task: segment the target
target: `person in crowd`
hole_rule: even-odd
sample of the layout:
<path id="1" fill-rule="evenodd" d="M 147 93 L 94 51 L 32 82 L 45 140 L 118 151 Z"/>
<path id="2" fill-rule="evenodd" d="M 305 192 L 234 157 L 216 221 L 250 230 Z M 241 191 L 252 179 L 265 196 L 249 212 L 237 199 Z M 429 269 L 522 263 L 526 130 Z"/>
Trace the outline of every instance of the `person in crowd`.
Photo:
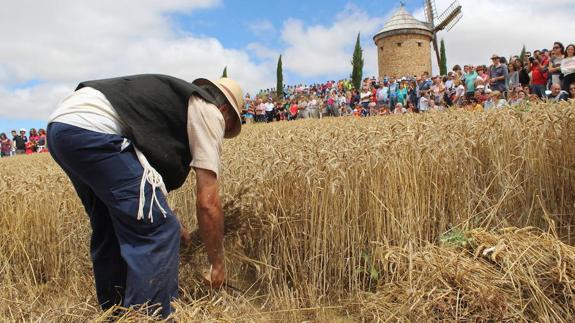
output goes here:
<path id="1" fill-rule="evenodd" d="M 38 143 L 39 137 L 36 129 L 34 128 L 30 128 L 29 133 L 28 143 L 26 145 L 26 154 L 31 154 L 37 152 Z"/>
<path id="2" fill-rule="evenodd" d="M 371 92 L 367 86 L 364 86 L 362 89 L 360 96 L 360 104 L 361 104 L 363 108 L 367 109 L 369 104 L 371 101 Z"/>
<path id="3" fill-rule="evenodd" d="M 289 120 L 290 108 L 291 104 L 289 100 L 285 99 L 284 99 L 281 104 L 281 116 L 280 120 L 283 121 L 287 121 Z"/>
<path id="4" fill-rule="evenodd" d="M 350 114 L 349 103 L 348 105 L 346 93 L 344 93 L 342 89 L 338 94 L 337 99 L 337 104 L 339 108 L 339 115 L 345 116 Z"/>
<path id="5" fill-rule="evenodd" d="M 420 80 L 418 80 L 417 94 L 419 98 L 423 97 L 428 95 L 431 89 L 431 87 L 433 83 L 432 79 L 429 77 L 429 73 L 426 71 L 422 73 Z M 418 100 L 418 104 L 417 108 L 421 111 L 427 111 L 427 105 L 423 107 L 423 110 L 419 105 L 420 101 L 422 100 Z M 457 65 L 454 69 L 458 67 Z"/>
<path id="6" fill-rule="evenodd" d="M 391 113 L 388 107 L 387 106 L 383 106 L 379 111 L 379 116 L 385 116 L 391 114 Z"/>
<path id="7" fill-rule="evenodd" d="M 430 90 L 431 90 L 430 95 L 431 93 L 431 99 L 434 100 L 436 105 L 441 105 L 443 102 L 443 100 L 445 92 L 445 85 L 444 85 L 441 77 L 437 75 L 432 78 L 433 83 Z"/>
<path id="8" fill-rule="evenodd" d="M 326 102 L 326 116 L 335 117 L 337 117 L 339 114 L 339 110 L 337 109 L 337 105 L 336 101 L 335 96 L 334 94 L 329 94 L 327 99 Z"/>
<path id="9" fill-rule="evenodd" d="M 308 109 L 310 118 L 319 119 L 321 115 L 320 110 L 320 103 L 317 98 L 315 94 L 312 94 L 311 99 L 308 103 Z"/>
<path id="10" fill-rule="evenodd" d="M 486 73 L 486 69 L 487 69 L 485 65 L 478 65 L 476 69 L 478 76 L 475 81 L 475 85 L 476 87 L 480 85 L 487 85 L 489 84 L 488 79 L 489 81 L 489 74 Z"/>
<path id="11" fill-rule="evenodd" d="M 353 89 L 353 91 L 351 95 L 350 103 L 350 107 L 354 107 L 354 108 L 359 104 L 361 104 L 361 95 L 357 89 Z"/>
<path id="12" fill-rule="evenodd" d="M 505 93 L 507 90 L 507 86 L 506 82 L 508 73 L 507 66 L 501 64 L 501 60 L 499 55 L 495 54 L 491 56 L 492 64 L 489 69 L 489 81 L 490 87 L 492 91 L 498 91 L 501 93 Z"/>
<path id="13" fill-rule="evenodd" d="M 265 122 L 265 118 L 266 108 L 264 102 L 259 97 L 256 102 L 256 106 L 255 110 L 256 116 L 256 122 Z"/>
<path id="14" fill-rule="evenodd" d="M 245 124 L 251 124 L 255 122 L 255 111 L 253 107 L 253 104 L 255 102 L 246 97 L 243 113 L 244 120 Z"/>
<path id="15" fill-rule="evenodd" d="M 453 66 L 452 70 L 455 74 L 455 78 L 458 79 L 463 82 L 464 80 L 463 73 L 460 65 L 454 65 L 454 68 Z"/>
<path id="16" fill-rule="evenodd" d="M 211 288 L 221 288 L 226 278 L 223 246 L 224 220 L 219 190 L 221 171 L 221 156 L 224 138 L 233 138 L 241 132 L 240 112 L 243 106 L 243 93 L 238 83 L 228 78 L 212 81 L 202 78 L 190 82 L 165 75 L 145 74 L 81 82 L 73 93 L 63 99 L 48 121 L 48 141 L 52 157 L 68 175 L 89 216 L 92 229 L 91 254 L 98 302 L 104 311 L 116 305 L 139 308 L 146 303 L 148 313 L 158 312 L 165 319 L 172 313 L 171 301 L 178 295 L 178 277 L 179 251 L 182 232 L 180 223 L 168 205 L 167 192 L 182 187 L 192 167 L 196 178 L 196 213 L 199 230 L 211 267 L 205 282 Z"/>
<path id="17" fill-rule="evenodd" d="M 520 89 L 516 91 L 516 95 L 513 101 L 510 102 L 510 105 L 514 106 L 515 105 L 520 105 L 526 102 L 527 100 L 527 95 L 523 89 L 521 89 L 517 88 Z"/>
<path id="18" fill-rule="evenodd" d="M 289 112 L 288 121 L 296 120 L 298 115 L 299 109 L 298 104 L 297 106 L 297 101 L 294 97 L 294 100 L 293 98 L 290 105 Z"/>
<path id="19" fill-rule="evenodd" d="M 384 78 L 384 81 L 380 83 L 380 85 L 376 92 L 376 95 L 378 107 L 380 109 L 389 104 L 389 87 L 388 80 Z"/>
<path id="20" fill-rule="evenodd" d="M 520 86 L 519 77 L 519 72 L 516 68 L 516 65 L 513 63 L 509 63 L 508 66 L 509 81 L 508 88 L 510 90 L 512 90 L 519 86 Z"/>
<path id="21" fill-rule="evenodd" d="M 429 106 L 428 111 L 433 112 L 437 112 L 442 110 L 440 106 L 439 108 L 438 106 L 433 98 L 430 98 L 429 101 Z"/>
<path id="22" fill-rule="evenodd" d="M 564 45 L 560 42 L 555 42 L 552 48 L 550 60 L 548 70 L 550 77 L 550 81 L 551 85 L 556 84 L 561 85 L 561 81 L 563 77 L 561 71 L 561 64 L 564 57 Z"/>
<path id="23" fill-rule="evenodd" d="M 393 112 L 395 105 L 398 101 L 397 100 L 397 92 L 399 88 L 399 86 L 397 82 L 396 81 L 395 77 L 392 77 L 390 81 L 389 92 L 389 100 L 390 110 Z"/>
<path id="24" fill-rule="evenodd" d="M 534 58 L 538 60 L 541 66 L 547 71 L 549 62 L 548 50 L 547 49 L 540 50 L 538 50 L 534 51 Z"/>
<path id="25" fill-rule="evenodd" d="M 482 104 L 485 108 L 486 102 L 489 109 L 491 106 L 491 102 L 490 100 L 492 91 L 489 89 L 484 89 L 484 87 L 479 87 L 476 91 L 474 95 L 475 100 L 479 103 Z"/>
<path id="26" fill-rule="evenodd" d="M 575 44 L 569 44 L 565 50 L 565 56 L 561 62 L 561 73 L 563 74 L 562 87 L 563 91 L 570 92 L 570 86 L 575 80 Z"/>
<path id="27" fill-rule="evenodd" d="M 508 104 L 505 98 L 503 98 L 503 94 L 499 91 L 496 90 L 491 93 L 491 97 L 492 107 L 496 109 L 501 109 L 508 105 Z"/>
<path id="28" fill-rule="evenodd" d="M 461 79 L 457 78 L 454 81 L 455 92 L 453 102 L 456 105 L 461 105 L 465 99 L 465 91 L 466 93 L 465 87 L 462 82 Z"/>
<path id="29" fill-rule="evenodd" d="M 548 78 L 547 66 L 541 63 L 542 56 L 539 51 L 535 51 L 535 57 L 530 58 L 531 83 L 531 86 L 534 94 L 536 94 L 540 99 L 545 96 L 546 86 Z"/>
<path id="30" fill-rule="evenodd" d="M 41 127 L 38 131 L 37 151 L 41 153 L 44 152 L 48 152 L 47 143 L 46 136 L 47 138 L 46 130 L 42 128 Z"/>
<path id="31" fill-rule="evenodd" d="M 529 95 L 528 94 L 528 98 L 527 102 L 534 104 L 537 104 L 543 101 L 535 94 L 533 93 Z"/>
<path id="32" fill-rule="evenodd" d="M 298 119 L 308 119 L 309 117 L 308 102 L 306 101 L 304 96 L 302 96 L 298 103 L 298 107 L 299 111 L 298 112 Z"/>
<path id="33" fill-rule="evenodd" d="M 575 82 L 574 82 L 569 85 L 569 99 L 571 100 L 575 100 Z"/>
<path id="34" fill-rule="evenodd" d="M 472 98 L 474 96 L 476 84 L 476 80 L 478 77 L 478 75 L 476 71 L 473 66 L 468 66 L 464 68 L 466 69 L 464 78 L 465 78 L 466 95 L 466 99 L 468 100 Z"/>
<path id="35" fill-rule="evenodd" d="M 399 85 L 399 86 L 396 92 L 397 98 L 397 103 L 401 103 L 405 107 L 408 96 L 407 80 L 404 76 L 404 78 L 401 78 Z"/>
<path id="36" fill-rule="evenodd" d="M 15 147 L 15 154 L 18 155 L 22 155 L 26 153 L 26 145 L 28 141 L 28 139 L 26 135 L 26 129 L 22 128 L 21 127 L 19 134 L 14 136 L 13 140 Z"/>
<path id="37" fill-rule="evenodd" d="M 365 105 L 360 105 L 361 109 L 360 114 L 361 117 L 366 117 L 370 116 L 370 110 L 369 103 L 367 107 L 363 106 Z"/>
<path id="38" fill-rule="evenodd" d="M 11 156 L 15 156 L 16 154 L 16 136 L 18 136 L 18 132 L 17 134 L 16 130 L 11 130 L 12 142 L 11 153 L 10 151 Z"/>
<path id="39" fill-rule="evenodd" d="M 268 123 L 273 121 L 275 116 L 275 105 L 271 96 L 269 96 L 267 101 L 264 105 L 265 113 L 265 122 L 267 122 Z"/>
<path id="40" fill-rule="evenodd" d="M 39 137 L 36 129 L 34 128 L 30 128 L 29 133 L 29 141 L 32 141 L 37 142 Z"/>
<path id="41" fill-rule="evenodd" d="M 482 104 L 478 102 L 476 98 L 472 98 L 468 101 L 466 107 L 465 105 L 465 109 L 468 111 L 475 112 L 480 112 L 484 110 L 484 108 Z"/>
<path id="42" fill-rule="evenodd" d="M 353 116 L 356 117 L 361 117 L 362 113 L 362 106 L 359 104 L 358 104 L 354 107 L 353 112 Z"/>
<path id="43" fill-rule="evenodd" d="M 551 93 L 549 93 L 546 97 L 547 101 L 550 102 L 554 102 L 567 101 L 569 98 L 569 93 L 565 91 L 562 90 L 560 84 L 552 84 L 551 89 Z"/>
<path id="44" fill-rule="evenodd" d="M 418 110 L 421 112 L 428 112 L 429 110 L 429 103 L 430 99 L 429 98 L 430 94 L 428 92 L 420 97 L 418 104 Z"/>
<path id="45" fill-rule="evenodd" d="M 515 61 L 515 70 L 518 71 L 518 75 L 520 86 L 524 88 L 529 87 L 530 83 L 530 77 L 528 71 L 524 66 L 524 62 L 519 59 Z"/>
<path id="46" fill-rule="evenodd" d="M 26 155 L 30 155 L 36 152 L 37 147 L 35 142 L 30 140 L 25 144 L 25 153 Z"/>
<path id="47" fill-rule="evenodd" d="M 448 75 L 443 78 L 443 83 L 445 87 L 445 92 L 443 98 L 443 102 L 445 102 L 446 106 L 450 107 L 454 104 L 455 92 L 456 89 L 454 79 L 454 75 L 456 75 L 452 72 L 449 72 Z"/>
<path id="48" fill-rule="evenodd" d="M 12 142 L 6 135 L 5 133 L 0 133 L 0 157 L 9 157 L 11 156 Z"/>
<path id="49" fill-rule="evenodd" d="M 406 109 L 406 113 L 416 113 L 418 112 L 413 102 L 409 100 L 408 99 Z"/>
<path id="50" fill-rule="evenodd" d="M 408 101 L 413 103 L 412 104 L 416 107 L 417 107 L 418 100 L 418 96 L 417 91 L 418 93 L 418 88 L 417 83 L 415 79 L 411 79 L 409 83 L 408 84 Z"/>
<path id="51" fill-rule="evenodd" d="M 407 112 L 407 111 L 404 107 L 402 103 L 398 102 L 399 103 L 396 103 L 393 113 L 394 114 L 403 114 Z"/>

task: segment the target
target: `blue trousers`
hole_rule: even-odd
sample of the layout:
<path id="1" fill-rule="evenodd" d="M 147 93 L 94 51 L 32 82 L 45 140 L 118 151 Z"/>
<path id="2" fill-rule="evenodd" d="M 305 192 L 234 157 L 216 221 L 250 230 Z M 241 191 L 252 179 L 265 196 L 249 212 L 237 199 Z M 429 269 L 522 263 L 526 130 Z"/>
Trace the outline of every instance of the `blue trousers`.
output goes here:
<path id="1" fill-rule="evenodd" d="M 59 164 L 69 177 L 88 214 L 92 228 L 91 245 L 91 255 L 97 295 L 100 306 L 105 310 L 115 305 L 121 305 L 127 307 L 145 304 L 150 305 L 150 312 L 161 306 L 161 315 L 166 318 L 171 312 L 170 301 L 177 296 L 180 231 L 180 225 L 160 190 L 156 190 L 156 194 L 168 216 L 164 217 L 157 205 L 153 205 L 153 223 L 148 219 L 149 203 L 152 196 L 151 184 L 146 184 L 145 220 L 137 220 L 140 192 L 140 185 L 143 169 L 135 154 L 133 146 L 121 147 L 124 140 L 121 136 L 98 133 L 62 123 L 55 122 L 48 125 L 48 140 L 52 157 Z"/>

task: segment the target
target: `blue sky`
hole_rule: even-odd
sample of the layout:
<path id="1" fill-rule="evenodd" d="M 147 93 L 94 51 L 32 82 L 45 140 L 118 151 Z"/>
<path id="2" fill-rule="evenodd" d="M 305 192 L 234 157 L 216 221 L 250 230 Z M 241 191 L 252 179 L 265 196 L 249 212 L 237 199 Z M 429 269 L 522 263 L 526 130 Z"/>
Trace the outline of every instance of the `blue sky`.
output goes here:
<path id="1" fill-rule="evenodd" d="M 399 1 L 371 0 L 290 1 L 190 0 L 44 0 L 0 0 L 0 78 L 0 133 L 15 128 L 43 127 L 48 117 L 61 99 L 71 92 L 80 81 L 92 79 L 143 73 L 161 73 L 192 80 L 198 77 L 217 78 L 227 65 L 229 76 L 238 80 L 247 93 L 275 86 L 275 69 L 278 56 L 283 54 L 284 78 L 286 84 L 319 82 L 347 77 L 351 70 L 350 60 L 357 32 L 361 32 L 365 63 L 364 76 L 377 75 L 377 57 L 372 38 L 399 5 Z M 464 17 L 452 31 L 439 35 L 446 40 L 448 64 L 487 64 L 492 53 L 504 55 L 516 54 L 524 43 L 528 49 L 549 48 L 553 41 L 573 42 L 572 31 L 555 26 L 569 26 L 575 13 L 571 0 L 555 0 L 554 5 L 543 11 L 539 10 L 541 3 L 535 0 L 459 0 L 463 7 Z M 423 19 L 423 0 L 405 0 L 406 8 L 419 19 Z M 452 0 L 435 0 L 439 11 L 446 9 Z"/>
<path id="2" fill-rule="evenodd" d="M 399 1 L 366 0 L 362 1 L 333 0 L 329 1 L 296 1 L 280 0 L 270 1 L 256 0 L 244 1 L 228 1 L 208 10 L 202 10 L 188 14 L 178 13 L 172 15 L 175 25 L 188 32 L 198 35 L 204 35 L 218 38 L 230 48 L 241 48 L 258 38 L 277 48 L 281 48 L 282 44 L 278 39 L 283 22 L 289 18 L 300 19 L 311 25 L 327 25 L 333 22 L 337 14 L 344 10 L 345 6 L 355 6 L 375 16 L 384 16 L 399 5 Z M 253 25 L 261 22 L 263 20 L 270 21 L 274 29 L 268 33 L 260 35 L 255 35 L 249 32 Z M 411 11 L 422 5 L 420 0 L 405 0 L 406 7 Z M 228 28 L 224 25 L 238 26 L 236 28 Z"/>

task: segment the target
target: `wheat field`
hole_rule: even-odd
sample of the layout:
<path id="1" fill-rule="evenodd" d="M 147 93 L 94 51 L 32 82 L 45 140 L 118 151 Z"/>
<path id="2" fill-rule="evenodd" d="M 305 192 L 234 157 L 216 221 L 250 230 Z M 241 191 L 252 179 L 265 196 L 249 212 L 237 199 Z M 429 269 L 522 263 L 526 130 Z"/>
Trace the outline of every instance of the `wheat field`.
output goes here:
<path id="1" fill-rule="evenodd" d="M 174 301 L 174 319 L 181 322 L 196 321 L 253 322 L 459 321 L 570 322 L 575 321 L 575 104 L 564 103 L 477 113 L 461 111 L 385 117 L 321 119 L 245 126 L 240 136 L 225 142 L 221 189 L 226 219 L 226 263 L 230 287 L 217 291 L 206 290 L 197 277 L 208 266 L 200 244 L 181 251 L 180 298 Z M 88 249 L 90 230 L 87 217 L 68 180 L 48 154 L 0 159 L 0 321 L 73 322 L 106 322 L 112 313 L 102 313 L 97 306 Z M 195 230 L 195 199 L 193 175 L 183 187 L 169 195 L 170 204 L 186 227 Z M 116 319 L 127 322 L 148 320 L 135 311 Z"/>

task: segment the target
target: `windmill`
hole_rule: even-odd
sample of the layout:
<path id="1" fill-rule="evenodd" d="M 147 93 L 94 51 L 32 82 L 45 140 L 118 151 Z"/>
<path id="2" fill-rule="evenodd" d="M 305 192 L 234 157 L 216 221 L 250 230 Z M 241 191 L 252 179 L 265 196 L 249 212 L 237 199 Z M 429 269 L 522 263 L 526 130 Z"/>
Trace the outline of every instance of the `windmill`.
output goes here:
<path id="1" fill-rule="evenodd" d="M 424 0 L 424 10 L 427 22 L 432 30 L 433 36 L 433 46 L 436 54 L 438 65 L 440 65 L 440 53 L 438 48 L 437 33 L 440 31 L 445 30 L 450 31 L 459 21 L 463 17 L 462 7 L 457 0 L 453 1 L 449 7 L 440 15 L 437 14 L 435 0 Z"/>

